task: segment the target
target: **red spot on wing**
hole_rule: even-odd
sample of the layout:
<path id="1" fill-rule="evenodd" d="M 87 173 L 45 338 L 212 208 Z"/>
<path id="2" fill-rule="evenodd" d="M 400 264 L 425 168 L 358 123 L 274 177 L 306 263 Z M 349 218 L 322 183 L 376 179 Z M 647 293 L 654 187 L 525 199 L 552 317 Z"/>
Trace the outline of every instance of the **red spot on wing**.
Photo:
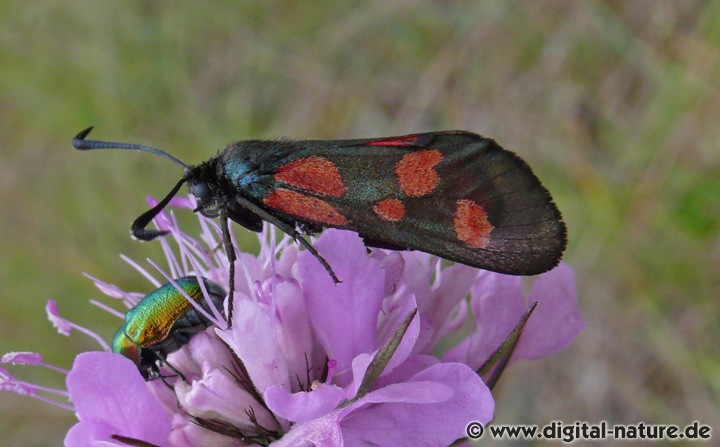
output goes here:
<path id="1" fill-rule="evenodd" d="M 331 225 L 343 226 L 348 224 L 347 220 L 335 207 L 320 199 L 308 196 L 298 192 L 284 189 L 273 190 L 267 197 L 262 200 L 269 206 L 288 214 L 311 221 Z"/>
<path id="2" fill-rule="evenodd" d="M 442 160 L 443 156 L 438 150 L 426 150 L 407 154 L 399 161 L 395 167 L 395 172 L 398 177 L 398 182 L 401 190 L 406 194 L 410 196 L 422 196 L 431 193 L 437 186 L 439 182 L 439 176 L 433 167 Z"/>
<path id="3" fill-rule="evenodd" d="M 365 145 L 372 146 L 410 146 L 415 144 L 418 140 L 420 136 L 407 135 L 409 136 L 395 137 L 375 140 L 365 143 Z"/>
<path id="4" fill-rule="evenodd" d="M 334 163 L 326 158 L 315 156 L 311 156 L 290 162 L 278 168 L 274 178 L 287 184 L 293 186 L 321 194 L 337 197 L 342 196 L 347 190 L 343 182 L 337 167 Z"/>
<path id="5" fill-rule="evenodd" d="M 490 242 L 490 234 L 494 227 L 490 223 L 484 208 L 480 205 L 470 200 L 460 200 L 456 202 L 457 207 L 454 219 L 454 227 L 458 239 L 470 246 L 474 248 L 485 248 Z"/>
<path id="6" fill-rule="evenodd" d="M 373 206 L 373 210 L 381 219 L 392 222 L 398 221 L 404 217 L 406 213 L 406 209 L 404 205 L 400 200 L 394 199 L 386 199 L 378 202 Z"/>

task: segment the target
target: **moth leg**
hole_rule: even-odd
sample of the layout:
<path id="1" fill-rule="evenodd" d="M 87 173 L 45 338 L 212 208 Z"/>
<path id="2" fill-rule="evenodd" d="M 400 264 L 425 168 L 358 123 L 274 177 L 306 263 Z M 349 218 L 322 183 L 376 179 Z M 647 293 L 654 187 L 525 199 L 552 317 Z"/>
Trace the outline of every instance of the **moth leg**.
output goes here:
<path id="1" fill-rule="evenodd" d="M 278 227 L 283 231 L 290 235 L 295 240 L 307 249 L 321 264 L 326 270 L 329 274 L 333 280 L 335 284 L 341 283 L 342 281 L 338 279 L 331 267 L 327 262 L 307 240 L 303 238 L 301 234 L 296 231 L 291 227 L 287 227 L 292 231 L 289 232 L 281 227 Z"/>
<path id="2" fill-rule="evenodd" d="M 331 267 L 328 263 L 307 240 L 303 238 L 301 234 L 292 226 L 264 210 L 255 204 L 242 197 L 237 197 L 236 199 L 241 206 L 246 208 L 257 215 L 262 219 L 274 225 L 282 231 L 290 236 L 296 241 L 310 252 L 321 264 L 329 274 L 333 280 L 335 284 L 341 283 L 342 281 L 338 279 Z"/>
<path id="3" fill-rule="evenodd" d="M 227 203 L 222 209 L 221 214 L 223 238 L 223 243 L 228 254 L 229 268 L 229 283 L 230 289 L 228 307 L 228 315 L 227 319 L 228 329 L 232 327 L 232 318 L 234 291 L 235 269 L 235 261 L 236 257 L 234 249 L 232 245 L 227 219 L 229 218 L 250 231 L 257 232 L 262 231 L 262 219 L 245 208 L 235 206 L 231 203 Z"/>
<path id="4" fill-rule="evenodd" d="M 230 329 L 232 325 L 232 321 L 235 281 L 235 268 L 236 254 L 230 236 L 230 232 L 228 224 L 228 218 L 225 206 L 220 211 L 221 226 L 223 235 L 223 240 L 229 265 L 229 288 L 227 321 L 228 329 Z"/>

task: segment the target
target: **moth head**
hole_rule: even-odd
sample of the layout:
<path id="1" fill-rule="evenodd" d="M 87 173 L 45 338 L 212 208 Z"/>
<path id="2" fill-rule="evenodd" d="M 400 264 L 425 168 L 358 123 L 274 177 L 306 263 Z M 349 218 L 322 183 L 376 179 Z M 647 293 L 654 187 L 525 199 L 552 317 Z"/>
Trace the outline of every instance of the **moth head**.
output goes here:
<path id="1" fill-rule="evenodd" d="M 210 218 L 218 217 L 222 206 L 219 193 L 212 182 L 205 180 L 189 180 L 189 187 L 190 193 L 197 199 L 197 207 L 193 210 L 200 213 L 204 216 Z"/>

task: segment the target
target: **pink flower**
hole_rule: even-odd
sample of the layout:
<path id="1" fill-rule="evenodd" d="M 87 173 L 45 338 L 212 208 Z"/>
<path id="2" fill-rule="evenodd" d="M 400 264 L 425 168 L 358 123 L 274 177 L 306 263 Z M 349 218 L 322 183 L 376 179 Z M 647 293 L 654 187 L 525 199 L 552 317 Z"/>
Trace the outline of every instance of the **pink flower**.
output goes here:
<path id="1" fill-rule="evenodd" d="M 511 360 L 540 358 L 566 348 L 582 330 L 584 325 L 577 306 L 577 297 L 574 284 L 574 272 L 567 264 L 561 263 L 558 267 L 538 277 L 534 283 L 527 298 L 523 296 L 521 278 L 513 276 L 482 272 L 472 289 L 471 307 L 475 317 L 475 327 L 473 333 L 444 355 L 443 360 L 463 362 L 475 369 L 479 368 L 484 360 L 502 343 L 527 308 L 529 303 L 538 302 L 537 307 L 529 320 L 515 349 Z"/>
<path id="2" fill-rule="evenodd" d="M 276 243 L 273 231 L 266 230 L 260 235 L 261 249 L 258 257 L 239 252 L 232 329 L 218 315 L 206 315 L 214 324 L 166 359 L 182 376 L 162 364 L 163 379 L 145 382 L 134 364 L 116 353 L 81 353 L 67 376 L 68 391 L 48 389 L 22 382 L 0 368 L 0 389 L 26 394 L 76 411 L 79 421 L 67 435 L 66 446 L 85 446 L 101 440 L 112 445 L 199 446 L 271 445 L 276 446 L 449 445 L 465 436 L 465 428 L 471 420 L 486 424 L 493 418 L 494 398 L 477 371 L 510 334 L 532 301 L 539 302 L 516 346 L 512 359 L 541 357 L 566 347 L 581 330 L 583 323 L 578 313 L 572 271 L 565 264 L 537 278 L 526 301 L 517 278 L 482 271 L 463 265 L 442 266 L 438 258 L 419 252 L 368 251 L 356 233 L 328 229 L 313 243 L 343 282 L 335 285 L 327 272 L 310 253 L 302 251 L 287 237 Z M 167 256 L 168 272 L 151 263 L 162 276 L 161 280 L 133 261 L 126 260 L 152 283 L 146 293 L 175 277 L 200 275 L 228 287 L 226 255 L 218 249 L 220 230 L 215 223 L 201 217 L 201 242 L 180 231 L 172 214 L 158 215 L 159 225 L 172 233 L 161 241 Z M 133 306 L 144 296 L 92 278 L 103 293 L 127 306 Z M 65 336 L 75 328 L 97 338 L 103 350 L 109 350 L 103 338 L 60 317 L 54 301 L 48 305 L 48 316 Z M 436 349 L 471 320 L 473 330 L 440 357 Z M 51 367 L 31 353 L 18 353 L 2 357 L 4 361 Z M 192 208 L 192 200 L 176 200 L 176 206 Z M 170 248 L 170 240 L 177 244 L 177 253 Z M 61 401 L 69 394 L 70 405 Z M 116 314 L 107 306 L 94 303 Z"/>
<path id="3" fill-rule="evenodd" d="M 119 355 L 103 352 L 86 352 L 77 356 L 72 369 L 68 374 L 66 381 L 71 400 L 80 421 L 70 429 L 65 440 L 66 446 L 93 446 L 98 441 L 119 440 L 118 436 L 141 440 L 160 446 L 169 446 L 168 439 L 171 427 L 169 416 L 153 395 L 141 376 L 137 374 L 137 367 L 129 360 Z"/>

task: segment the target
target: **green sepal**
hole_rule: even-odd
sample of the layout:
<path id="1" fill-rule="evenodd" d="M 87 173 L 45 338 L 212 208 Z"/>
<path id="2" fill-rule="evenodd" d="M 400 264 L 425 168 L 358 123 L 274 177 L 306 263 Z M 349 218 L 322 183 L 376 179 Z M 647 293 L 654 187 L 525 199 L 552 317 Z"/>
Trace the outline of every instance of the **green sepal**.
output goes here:
<path id="1" fill-rule="evenodd" d="M 136 447 L 160 447 L 155 444 L 133 438 L 123 436 L 118 434 L 114 434 L 110 436 L 114 440 L 120 441 L 129 446 Z"/>
<path id="2" fill-rule="evenodd" d="M 482 376 L 486 374 L 497 364 L 497 366 L 489 378 L 483 380 L 491 390 L 495 386 L 510 359 L 521 336 L 526 323 L 539 302 L 534 302 L 528 308 L 505 340 L 493 353 L 477 371 L 478 375 Z"/>
<path id="3" fill-rule="evenodd" d="M 393 331 L 380 349 L 373 358 L 368 367 L 362 381 L 354 398 L 346 402 L 343 407 L 359 399 L 370 391 L 375 382 L 380 376 L 386 367 L 402 340 L 411 322 L 417 313 L 416 308 L 407 315 Z"/>

